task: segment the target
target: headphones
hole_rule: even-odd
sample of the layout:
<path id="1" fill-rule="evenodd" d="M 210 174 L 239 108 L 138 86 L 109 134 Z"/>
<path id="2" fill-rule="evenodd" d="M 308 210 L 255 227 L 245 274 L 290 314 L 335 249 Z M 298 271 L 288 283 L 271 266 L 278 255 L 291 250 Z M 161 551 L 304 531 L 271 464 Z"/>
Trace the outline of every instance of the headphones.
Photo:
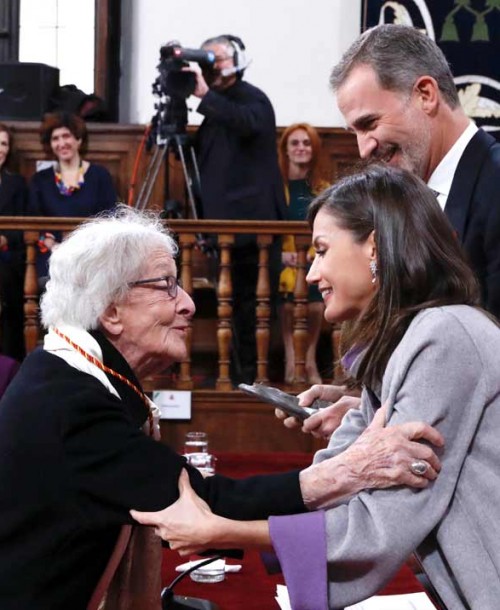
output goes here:
<path id="1" fill-rule="evenodd" d="M 234 51 L 233 58 L 235 69 L 235 73 L 242 75 L 244 71 L 248 66 L 250 62 L 246 60 L 245 50 L 245 46 L 243 42 L 239 37 L 228 34 L 225 34 L 220 37 L 227 39 L 232 47 Z"/>

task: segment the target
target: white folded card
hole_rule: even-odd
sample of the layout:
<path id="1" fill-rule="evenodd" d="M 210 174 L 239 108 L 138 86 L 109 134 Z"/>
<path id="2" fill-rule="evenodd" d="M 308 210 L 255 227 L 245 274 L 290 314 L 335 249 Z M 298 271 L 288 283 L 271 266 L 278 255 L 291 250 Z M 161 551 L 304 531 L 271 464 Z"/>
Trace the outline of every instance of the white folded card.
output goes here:
<path id="1" fill-rule="evenodd" d="M 435 610 L 434 606 L 424 592 L 399 595 L 375 596 L 356 604 L 345 608 L 345 610 Z M 290 602 L 286 586 L 282 585 L 277 585 L 277 594 L 275 599 L 282 610 L 291 610 Z"/>
<path id="2" fill-rule="evenodd" d="M 201 562 L 205 560 L 203 559 L 194 561 L 190 561 L 176 566 L 175 571 L 178 572 L 183 572 L 188 569 Z M 226 562 L 225 567 L 225 573 L 239 572 L 241 570 L 242 566 L 238 564 L 231 565 Z M 208 564 L 211 565 L 213 564 Z"/>
<path id="3" fill-rule="evenodd" d="M 359 603 L 345 608 L 345 610 L 435 610 L 435 607 L 424 592 L 398 595 L 375 596 Z"/>

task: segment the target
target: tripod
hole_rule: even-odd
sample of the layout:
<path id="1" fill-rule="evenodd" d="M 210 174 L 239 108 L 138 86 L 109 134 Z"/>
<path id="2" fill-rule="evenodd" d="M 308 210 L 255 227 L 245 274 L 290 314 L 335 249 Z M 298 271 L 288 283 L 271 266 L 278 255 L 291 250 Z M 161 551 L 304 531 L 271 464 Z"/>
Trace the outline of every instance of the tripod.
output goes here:
<path id="1" fill-rule="evenodd" d="M 198 220 L 198 211 L 201 205 L 201 188 L 199 171 L 194 149 L 187 134 L 173 134 L 162 137 L 158 135 L 155 150 L 146 170 L 146 174 L 134 207 L 140 210 L 146 209 L 160 169 L 165 164 L 165 168 L 168 168 L 168 157 L 170 152 L 174 153 L 181 162 L 188 198 L 189 209 L 193 218 Z M 169 180 L 168 171 L 165 171 L 165 203 L 169 198 Z"/>

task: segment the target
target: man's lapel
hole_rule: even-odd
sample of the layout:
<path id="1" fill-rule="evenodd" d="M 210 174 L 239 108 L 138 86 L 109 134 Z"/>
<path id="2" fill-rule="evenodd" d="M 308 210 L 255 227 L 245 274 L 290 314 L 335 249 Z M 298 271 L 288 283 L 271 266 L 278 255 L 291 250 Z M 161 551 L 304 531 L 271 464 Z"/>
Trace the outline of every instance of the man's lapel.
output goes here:
<path id="1" fill-rule="evenodd" d="M 492 137 L 482 130 L 480 128 L 466 147 L 458 164 L 444 210 L 451 223 L 456 231 L 460 241 L 463 242 L 470 207 L 472 204 L 472 197 L 481 168 L 483 162 L 488 153 L 489 148 L 496 141 Z"/>

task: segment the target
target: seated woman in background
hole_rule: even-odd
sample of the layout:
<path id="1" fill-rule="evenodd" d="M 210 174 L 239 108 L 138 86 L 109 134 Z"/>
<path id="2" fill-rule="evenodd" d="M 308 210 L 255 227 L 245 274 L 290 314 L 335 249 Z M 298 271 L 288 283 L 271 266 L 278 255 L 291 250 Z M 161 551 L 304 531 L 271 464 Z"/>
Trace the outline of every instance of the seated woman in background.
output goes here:
<path id="1" fill-rule="evenodd" d="M 440 430 L 446 442 L 440 475 L 426 487 L 418 490 L 401 487 L 363 491 L 335 500 L 326 510 L 288 517 L 271 517 L 268 522 L 240 523 L 215 516 L 187 489 L 177 504 L 155 515 L 132 514 L 142 523 L 153 524 L 174 549 L 193 552 L 216 545 L 273 544 L 285 573 L 293 609 L 341 609 L 376 593 L 415 550 L 428 577 L 449 610 L 494 610 L 500 596 L 500 449 L 497 436 L 500 428 L 500 377 L 498 369 L 500 327 L 479 305 L 479 287 L 450 225 L 431 191 L 420 179 L 403 170 L 374 165 L 326 190 L 311 206 L 309 213 L 316 255 L 307 279 L 319 287 L 325 303 L 325 318 L 330 322 L 349 322 L 342 332 L 343 355 L 352 376 L 364 385 L 360 409 L 351 409 L 331 438 L 328 448 L 317 453 L 314 463 L 349 452 L 379 412 L 381 403 L 387 410 L 387 428 L 419 418 Z M 417 462 L 407 466 L 417 474 L 427 471 L 425 463 Z M 309 508 L 324 508 L 326 504 L 313 498 L 307 503 Z"/>
<path id="2" fill-rule="evenodd" d="M 322 177 L 321 156 L 321 141 L 316 129 L 307 123 L 295 123 L 285 129 L 279 143 L 279 163 L 285 187 L 288 210 L 287 220 L 305 220 L 308 206 L 312 199 L 329 185 Z M 294 378 L 295 368 L 295 358 L 293 338 L 293 300 L 296 277 L 297 254 L 293 236 L 286 236 L 283 243 L 282 262 L 285 267 L 280 275 L 280 291 L 282 299 L 281 312 L 281 324 L 285 355 L 285 382 L 291 384 Z M 321 378 L 317 368 L 316 351 L 322 323 L 324 307 L 317 287 L 310 285 L 308 293 L 308 335 L 309 339 L 305 359 L 306 376 L 309 383 L 321 383 Z"/>
<path id="3" fill-rule="evenodd" d="M 386 430 L 376 423 L 344 454 L 301 471 L 236 480 L 219 475 L 205 478 L 165 444 L 153 441 L 158 431 L 157 410 L 141 389 L 141 381 L 188 357 L 187 332 L 196 307 L 177 281 L 177 245 L 160 221 L 123 206 L 107 217 L 92 218 L 80 226 L 55 249 L 50 260 L 50 278 L 41 301 L 42 322 L 48 331 L 42 347 L 28 355 L 0 403 L 0 489 L 10 492 L 0 494 L 0 609 L 7 610 L 34 608 L 56 610 L 85 610 L 123 525 L 132 522 L 129 509 L 157 510 L 177 500 L 179 474 L 186 467 L 194 489 L 221 515 L 237 519 L 263 519 L 270 515 L 305 511 L 304 498 L 332 499 L 360 489 L 396 485 L 423 486 L 438 475 L 439 461 L 431 449 L 411 440 L 422 438 L 440 445 L 442 436 L 426 424 L 412 423 Z M 413 475 L 407 467 L 412 461 L 424 459 L 431 464 L 425 478 Z M 161 571 L 160 539 L 154 538 L 159 555 L 152 553 L 151 577 Z M 149 593 L 147 581 L 141 582 L 136 594 Z"/>
<path id="4" fill-rule="evenodd" d="M 23 294 L 25 251 L 22 231 L 8 231 L 0 230 L 0 296 L 1 300 L 0 327 L 0 352 L 17 360 L 22 360 L 25 354 L 24 345 L 23 322 Z M 12 159 L 13 145 L 13 139 L 11 131 L 7 125 L 0 123 L 0 216 L 21 216 L 26 214 L 27 190 L 25 179 L 20 175 L 10 170 L 9 163 Z"/>
<path id="5" fill-rule="evenodd" d="M 54 166 L 35 173 L 30 182 L 29 213 L 35 216 L 64 217 L 89 217 L 114 207 L 117 201 L 117 197 L 110 174 L 106 168 L 82 159 L 87 150 L 88 136 L 85 122 L 79 117 L 69 113 L 62 112 L 46 115 L 40 129 L 40 139 L 46 154 L 56 159 Z M 40 238 L 40 255 L 37 259 L 37 270 L 40 279 L 47 275 L 48 257 L 55 244 L 60 241 L 61 235 L 51 232 L 46 232 Z"/>

